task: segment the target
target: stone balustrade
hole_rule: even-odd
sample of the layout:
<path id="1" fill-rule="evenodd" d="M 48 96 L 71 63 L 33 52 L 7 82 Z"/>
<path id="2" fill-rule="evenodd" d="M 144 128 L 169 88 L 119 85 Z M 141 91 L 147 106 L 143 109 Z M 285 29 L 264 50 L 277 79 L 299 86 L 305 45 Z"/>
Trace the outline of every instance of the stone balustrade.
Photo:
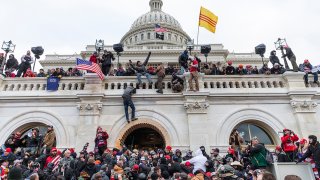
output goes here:
<path id="1" fill-rule="evenodd" d="M 250 92 L 254 93 L 259 92 L 264 92 L 269 89 L 269 91 L 276 91 L 276 89 L 283 90 L 280 92 L 287 92 L 293 88 L 305 88 L 301 73 L 289 73 L 291 74 L 275 75 L 246 75 L 242 76 L 236 75 L 220 75 L 216 76 L 212 75 L 200 75 L 199 79 L 200 91 L 211 92 L 209 93 L 222 92 L 241 92 L 241 90 L 246 93 Z M 123 76 L 121 77 L 106 77 L 104 81 L 101 82 L 101 92 L 115 94 L 122 93 L 123 91 L 128 85 L 133 86 L 140 91 L 151 92 L 155 93 L 155 91 L 149 91 L 152 90 L 157 90 L 156 82 L 158 77 L 154 76 L 152 78 L 153 84 L 149 84 L 146 78 L 142 76 L 142 86 L 138 86 L 137 80 L 135 76 Z M 33 91 L 45 91 L 47 85 L 46 78 L 0 78 L 0 92 Z M 59 83 L 59 92 L 68 91 L 84 91 L 86 84 L 86 76 L 82 77 L 63 77 Z M 167 76 L 163 81 L 164 93 L 171 93 L 171 76 Z M 189 74 L 185 74 L 185 91 L 189 88 L 188 78 L 189 80 Z"/>

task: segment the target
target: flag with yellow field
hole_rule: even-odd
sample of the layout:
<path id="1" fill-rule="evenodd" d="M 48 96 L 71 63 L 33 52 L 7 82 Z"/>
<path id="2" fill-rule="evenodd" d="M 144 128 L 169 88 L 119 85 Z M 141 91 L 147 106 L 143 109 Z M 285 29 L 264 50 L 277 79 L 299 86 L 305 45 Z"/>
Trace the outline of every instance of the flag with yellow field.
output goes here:
<path id="1" fill-rule="evenodd" d="M 216 29 L 216 27 L 218 20 L 218 16 L 217 16 L 207 9 L 202 7 L 201 7 L 200 11 L 199 22 L 199 26 L 206 28 L 209 31 L 215 33 Z"/>

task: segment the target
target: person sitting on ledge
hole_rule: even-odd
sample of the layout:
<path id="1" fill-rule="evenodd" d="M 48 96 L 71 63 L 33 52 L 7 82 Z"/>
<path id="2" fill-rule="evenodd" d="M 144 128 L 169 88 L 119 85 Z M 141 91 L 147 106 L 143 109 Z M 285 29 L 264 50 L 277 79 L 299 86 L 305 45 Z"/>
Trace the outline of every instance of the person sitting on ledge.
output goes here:
<path id="1" fill-rule="evenodd" d="M 234 75 L 236 71 L 235 70 L 234 66 L 232 66 L 232 61 L 229 61 L 227 62 L 228 66 L 226 68 L 226 75 Z"/>
<path id="2" fill-rule="evenodd" d="M 240 64 L 236 70 L 236 74 L 241 75 L 246 75 L 247 73 L 246 69 L 244 69 L 242 64 Z"/>
<path id="3" fill-rule="evenodd" d="M 261 74 L 270 75 L 271 73 L 270 68 L 267 67 L 269 66 L 265 63 L 261 69 L 259 70 L 259 74 Z"/>
<path id="4" fill-rule="evenodd" d="M 146 76 L 148 80 L 149 84 L 152 84 L 151 76 L 148 72 L 146 68 L 146 66 L 148 63 L 149 57 L 150 59 L 151 52 L 149 52 L 147 57 L 145 61 L 142 64 L 141 61 L 137 61 L 137 62 L 136 66 L 133 65 L 131 61 L 129 61 L 130 66 L 137 72 L 137 77 L 139 84 L 140 87 L 142 85 L 141 76 Z"/>
<path id="5" fill-rule="evenodd" d="M 283 74 L 285 71 L 285 69 L 281 67 L 278 63 L 275 63 L 271 69 L 270 72 L 271 70 L 271 74 Z"/>
<path id="6" fill-rule="evenodd" d="M 313 74 L 314 76 L 314 83 L 318 83 L 316 84 L 320 83 L 318 81 L 318 72 L 314 72 L 312 71 L 313 67 L 310 63 L 309 60 L 305 59 L 307 60 L 304 60 L 304 62 L 301 66 L 301 69 L 300 70 L 305 73 L 304 78 L 306 86 L 307 85 L 309 84 L 308 77 L 309 74 Z"/>

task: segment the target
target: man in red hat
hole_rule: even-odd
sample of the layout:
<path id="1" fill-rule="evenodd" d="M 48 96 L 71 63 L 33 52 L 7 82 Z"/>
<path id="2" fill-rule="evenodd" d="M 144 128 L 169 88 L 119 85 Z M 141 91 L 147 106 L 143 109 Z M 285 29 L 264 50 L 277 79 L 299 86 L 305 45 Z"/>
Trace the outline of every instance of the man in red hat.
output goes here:
<path id="1" fill-rule="evenodd" d="M 227 62 L 228 66 L 226 68 L 226 74 L 229 75 L 234 75 L 236 71 L 234 67 L 233 65 L 232 67 L 232 61 L 229 61 Z"/>
<path id="2" fill-rule="evenodd" d="M 298 136 L 292 131 L 289 129 L 284 129 L 283 132 L 284 134 L 282 138 L 281 136 L 282 146 L 282 147 L 288 158 L 289 162 L 293 162 L 296 156 L 296 152 L 297 148 L 295 144 L 295 142 L 299 140 Z"/>
<path id="3" fill-rule="evenodd" d="M 313 74 L 314 78 L 314 83 L 318 83 L 316 84 L 320 83 L 318 81 L 318 74 L 317 70 L 316 72 L 313 71 L 313 67 L 310 63 L 309 60 L 305 59 L 307 60 L 304 60 L 304 62 L 301 67 L 301 71 L 305 72 L 304 78 L 306 86 L 307 85 L 309 84 L 308 77 L 309 74 Z"/>
<path id="4" fill-rule="evenodd" d="M 8 160 L 9 164 L 12 165 L 13 165 L 13 163 L 16 158 L 14 154 L 12 152 L 11 148 L 6 148 L 3 154 L 0 158 L 5 159 L 3 160 Z"/>
<path id="5" fill-rule="evenodd" d="M 55 159 L 58 155 L 57 154 L 57 148 L 53 147 L 50 152 L 50 156 L 48 156 L 45 163 L 44 168 L 46 168 L 48 164 L 52 162 L 54 158 Z"/>

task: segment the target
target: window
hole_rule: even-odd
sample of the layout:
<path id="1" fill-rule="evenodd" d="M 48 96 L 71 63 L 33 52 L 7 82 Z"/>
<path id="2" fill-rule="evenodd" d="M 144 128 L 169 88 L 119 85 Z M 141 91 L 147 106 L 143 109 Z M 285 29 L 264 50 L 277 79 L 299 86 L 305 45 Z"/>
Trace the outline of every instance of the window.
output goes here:
<path id="1" fill-rule="evenodd" d="M 177 35 L 175 35 L 175 36 L 175 40 L 177 43 L 178 39 Z"/>
<path id="2" fill-rule="evenodd" d="M 135 36 L 135 42 L 139 41 L 138 40 L 138 36 Z"/>
<path id="3" fill-rule="evenodd" d="M 171 42 L 171 34 L 168 34 L 168 38 Z"/>
<path id="4" fill-rule="evenodd" d="M 150 39 L 151 38 L 151 34 L 149 32 L 147 35 L 147 39 Z"/>
<path id="5" fill-rule="evenodd" d="M 183 38 L 181 36 L 180 38 L 180 42 L 182 43 L 183 42 Z"/>
<path id="6" fill-rule="evenodd" d="M 141 41 L 145 40 L 144 39 L 144 34 L 141 34 Z"/>
<path id="7" fill-rule="evenodd" d="M 130 44 L 132 44 L 132 38 L 130 38 Z"/>
<path id="8" fill-rule="evenodd" d="M 250 123 L 243 123 L 236 127 L 236 128 L 238 131 L 242 136 L 244 140 L 244 144 L 246 144 L 246 142 L 250 142 L 251 139 L 256 136 L 259 140 L 261 144 L 262 143 L 266 145 L 273 145 L 274 143 L 270 135 L 262 128 L 254 124 Z"/>

